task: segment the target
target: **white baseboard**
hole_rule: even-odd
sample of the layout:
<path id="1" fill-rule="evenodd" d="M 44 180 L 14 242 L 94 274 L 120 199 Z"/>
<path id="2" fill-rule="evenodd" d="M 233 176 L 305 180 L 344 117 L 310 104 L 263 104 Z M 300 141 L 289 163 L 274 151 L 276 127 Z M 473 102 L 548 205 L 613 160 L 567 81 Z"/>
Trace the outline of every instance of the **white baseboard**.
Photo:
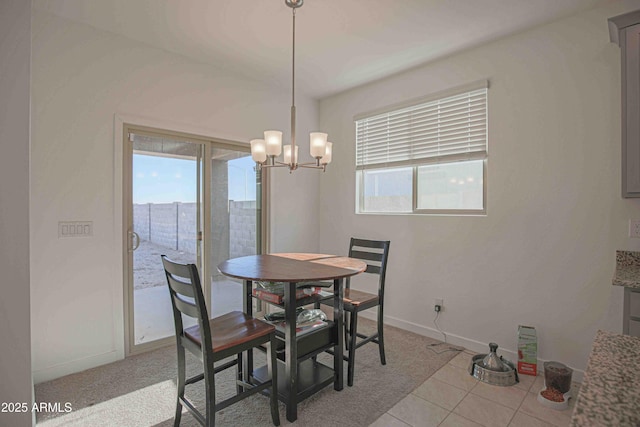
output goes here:
<path id="1" fill-rule="evenodd" d="M 34 384 L 36 384 L 51 380 L 99 366 L 117 361 L 125 358 L 121 351 L 115 350 L 110 352 L 71 361 L 38 370 L 32 372 Z"/>
<path id="2" fill-rule="evenodd" d="M 427 337 L 443 341 L 445 337 L 437 329 L 410 322 L 397 318 L 384 315 L 384 324 L 392 326 Z M 471 352 L 482 353 L 487 353 L 488 343 L 481 342 L 468 338 L 448 333 L 443 330 L 447 337 L 446 341 L 450 344 L 463 347 Z M 515 362 L 517 359 L 517 351 L 500 347 L 500 353 L 504 355 L 508 359 Z M 582 383 L 585 371 L 571 367 L 573 370 L 572 380 L 577 382 Z M 359 316 L 371 320 L 377 320 L 377 314 L 373 309 L 369 312 L 366 311 L 359 313 Z M 538 373 L 542 376 L 543 368 L 543 363 L 547 360 L 538 359 Z"/>
<path id="3" fill-rule="evenodd" d="M 121 351 L 115 350 L 110 352 L 75 360 L 32 372 L 34 384 L 36 384 L 58 378 L 67 375 L 123 359 L 124 357 Z M 444 337 L 437 329 L 418 324 L 389 316 L 384 317 L 385 324 L 424 336 L 443 341 Z M 448 333 L 444 331 L 447 337 L 447 343 L 462 347 L 473 352 L 482 353 L 486 353 L 488 344 L 453 334 Z M 584 371 L 579 369 L 573 368 L 573 380 L 580 383 L 583 381 Z M 501 346 L 501 353 L 505 355 L 511 360 L 516 360 L 517 351 L 506 349 Z M 369 312 L 361 312 L 358 316 L 374 321 L 377 319 L 375 311 Z M 537 372 L 542 373 L 542 363 L 547 360 L 538 359 L 538 363 L 540 368 Z"/>

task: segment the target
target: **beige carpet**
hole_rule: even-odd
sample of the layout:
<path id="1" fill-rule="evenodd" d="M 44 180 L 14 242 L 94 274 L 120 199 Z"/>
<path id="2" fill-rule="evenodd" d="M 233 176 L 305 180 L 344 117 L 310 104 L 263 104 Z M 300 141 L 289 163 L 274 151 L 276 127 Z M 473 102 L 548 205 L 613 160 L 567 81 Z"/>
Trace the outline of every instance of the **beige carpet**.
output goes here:
<path id="1" fill-rule="evenodd" d="M 62 407 L 69 402 L 73 408 L 71 412 L 59 414 L 46 413 L 38 414 L 37 424 L 41 426 L 128 426 L 172 426 L 175 403 L 176 360 L 174 347 L 168 347 L 48 382 L 35 385 L 36 402 L 60 402 Z M 457 351 L 445 351 L 449 346 L 444 345 L 430 346 L 438 341 L 395 328 L 386 326 L 385 331 L 387 366 L 380 365 L 377 345 L 371 344 L 363 346 L 357 351 L 354 387 L 346 386 L 346 363 L 344 391 L 336 392 L 331 385 L 299 404 L 297 426 L 368 426 L 455 356 Z M 216 414 L 216 424 L 222 426 L 241 426 L 254 427 L 271 425 L 268 400 L 265 396 L 255 395 Z M 229 395 L 235 392 L 233 381 L 234 368 L 216 376 L 216 388 L 218 395 Z M 187 386 L 197 405 L 202 405 L 202 385 Z M 198 426 L 195 420 L 189 413 L 183 413 L 181 426 Z M 195 374 L 198 366 L 195 358 L 189 358 L 189 374 Z M 293 425 L 286 420 L 284 404 L 280 403 L 281 425 Z M 375 324 L 363 318 L 359 329 L 367 331 Z M 333 357 L 325 354 L 318 358 L 331 366 Z"/>

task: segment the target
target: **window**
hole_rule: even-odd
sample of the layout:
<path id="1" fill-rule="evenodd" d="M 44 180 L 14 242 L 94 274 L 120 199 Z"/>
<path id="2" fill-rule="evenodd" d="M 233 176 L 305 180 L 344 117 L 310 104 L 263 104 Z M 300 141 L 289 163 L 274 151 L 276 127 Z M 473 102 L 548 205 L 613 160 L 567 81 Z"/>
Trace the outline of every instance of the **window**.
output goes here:
<path id="1" fill-rule="evenodd" d="M 487 94 L 488 82 L 478 83 L 407 104 L 355 117 L 356 137 L 357 213 L 480 214 L 485 213 L 486 189 L 485 183 L 487 151 Z"/>

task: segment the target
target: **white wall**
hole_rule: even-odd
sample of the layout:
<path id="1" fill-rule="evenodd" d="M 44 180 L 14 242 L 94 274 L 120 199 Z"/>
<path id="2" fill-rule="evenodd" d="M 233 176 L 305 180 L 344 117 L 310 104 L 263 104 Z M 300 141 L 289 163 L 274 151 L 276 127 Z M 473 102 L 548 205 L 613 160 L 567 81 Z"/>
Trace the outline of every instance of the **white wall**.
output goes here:
<path id="1" fill-rule="evenodd" d="M 0 306 L 0 340 L 2 347 L 0 354 L 0 402 L 24 402 L 31 406 L 32 399 L 30 308 L 29 253 L 29 176 L 30 114 L 31 20 L 31 1 L 8 0 L 0 2 L 0 143 L 2 151 L 0 159 L 0 268 L 2 272 Z M 32 416 L 30 410 L 22 413 L 0 413 L 0 425 L 24 426 L 31 425 Z"/>
<path id="2" fill-rule="evenodd" d="M 245 141 L 260 136 L 263 130 L 275 127 L 287 131 L 289 124 L 289 93 L 277 88 L 271 88 L 224 73 L 212 67 L 102 31 L 41 12 L 34 12 L 33 26 L 32 129 L 32 187 L 31 206 L 33 362 L 34 380 L 38 382 L 118 359 L 124 353 L 121 224 L 122 213 L 115 207 L 120 206 L 118 182 L 118 156 L 114 156 L 114 114 L 141 116 L 166 125 L 167 129 L 188 130 L 210 136 Z M 272 250 L 317 250 L 317 174 L 299 172 L 293 180 L 284 170 L 273 171 Z M 65 220 L 94 221 L 94 235 L 90 238 L 57 239 L 57 222 Z M 298 95 L 298 128 L 301 135 L 316 128 L 318 114 L 317 103 Z"/>
<path id="3" fill-rule="evenodd" d="M 346 253 L 349 236 L 391 240 L 386 299 L 387 322 L 441 339 L 434 326 L 433 298 L 444 298 L 444 309 L 438 323 L 452 341 L 486 353 L 488 342 L 495 341 L 513 358 L 518 324 L 535 325 L 539 335 L 539 359 L 556 360 L 584 370 L 596 329 L 601 328 L 621 333 L 623 292 L 611 286 L 616 249 L 639 249 L 640 241 L 627 238 L 628 219 L 640 217 L 640 201 L 621 199 L 620 84 L 620 49 L 609 41 L 606 18 L 639 8 L 640 1 L 620 1 L 479 47 L 322 101 L 320 124 L 334 139 L 334 163 L 320 183 L 320 251 Z M 488 77 L 489 81 L 489 140 L 487 216 L 472 217 L 355 215 L 354 115 Z"/>

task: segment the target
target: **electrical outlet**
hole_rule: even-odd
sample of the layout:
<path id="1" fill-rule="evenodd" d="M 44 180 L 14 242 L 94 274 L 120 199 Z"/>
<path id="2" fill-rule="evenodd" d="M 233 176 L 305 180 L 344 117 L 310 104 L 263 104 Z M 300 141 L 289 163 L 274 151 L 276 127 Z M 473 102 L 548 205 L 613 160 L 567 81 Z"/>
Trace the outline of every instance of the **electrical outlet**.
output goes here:
<path id="1" fill-rule="evenodd" d="M 437 298 L 435 298 L 434 301 L 434 311 L 439 312 L 443 310 L 443 299 Z"/>
<path id="2" fill-rule="evenodd" d="M 640 220 L 629 220 L 629 237 L 636 238 L 640 238 Z"/>

